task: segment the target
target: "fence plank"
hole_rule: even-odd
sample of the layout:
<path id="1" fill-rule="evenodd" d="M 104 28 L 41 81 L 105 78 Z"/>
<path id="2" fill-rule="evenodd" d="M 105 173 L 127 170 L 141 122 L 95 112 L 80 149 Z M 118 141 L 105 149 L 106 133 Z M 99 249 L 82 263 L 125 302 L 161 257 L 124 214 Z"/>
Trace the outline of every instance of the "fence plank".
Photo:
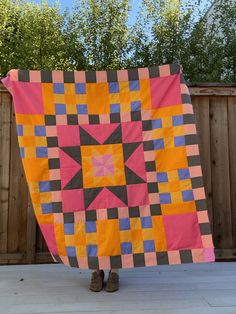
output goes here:
<path id="1" fill-rule="evenodd" d="M 210 98 L 210 112 L 211 140 L 210 144 L 211 150 L 212 180 L 213 206 L 214 209 L 213 222 L 215 241 L 216 246 L 220 249 L 227 248 L 227 249 L 232 248 L 232 228 L 231 221 L 232 217 L 231 213 L 230 194 L 229 160 L 228 137 L 228 125 L 227 102 L 227 97 L 218 97 L 214 96 Z"/>
<path id="2" fill-rule="evenodd" d="M 211 86 L 214 84 L 212 84 L 208 86 L 207 85 L 191 87 L 189 88 L 191 93 L 191 95 L 204 96 L 214 95 L 223 96 L 236 96 L 236 90 L 235 86 Z"/>
<path id="3" fill-rule="evenodd" d="M 44 239 L 41 231 L 39 227 L 40 226 L 37 226 L 36 233 L 36 252 L 47 252 L 48 250 L 47 246 Z"/>
<path id="4" fill-rule="evenodd" d="M 28 238 L 27 245 L 27 262 L 29 263 L 33 263 L 35 262 L 36 246 L 36 233 L 37 223 L 36 218 L 33 207 L 29 192 L 27 193 L 28 197 L 27 216 L 27 240 Z"/>
<path id="5" fill-rule="evenodd" d="M 199 147 L 203 176 L 204 185 L 206 194 L 208 213 L 212 228 L 213 226 L 213 218 L 212 197 L 212 192 L 211 171 L 211 167 L 208 166 L 212 163 L 211 162 L 210 137 L 209 110 L 209 97 L 205 96 L 198 96 L 200 97 L 193 96 L 192 99 L 193 106 L 196 119 L 196 126 L 199 139 Z"/>
<path id="6" fill-rule="evenodd" d="M 12 108 L 11 103 L 11 98 L 9 94 L 5 93 L 1 93 L 0 96 L 0 148 L 1 146 L 0 155 L 0 209 L 1 207 L 0 214 L 0 253 L 7 253 L 8 229 L 7 230 L 8 222 L 9 197 L 9 179 L 10 157 L 10 134 L 11 112 Z"/>
<path id="7" fill-rule="evenodd" d="M 11 124 L 11 148 L 10 171 L 10 182 L 9 205 L 9 216 L 10 218 L 8 224 L 8 253 L 13 253 L 22 252 L 26 251 L 26 244 L 27 240 L 25 232 L 26 226 L 26 218 L 25 214 L 26 208 L 26 200 L 27 190 L 23 167 L 20 157 L 20 154 L 17 136 L 15 119 L 15 115 L 13 106 L 12 105 Z"/>
<path id="8" fill-rule="evenodd" d="M 232 221 L 233 243 L 233 247 L 236 248 L 236 189 L 236 136 L 236 97 L 229 97 L 228 100 L 228 119 L 229 141 L 229 159 L 230 177 L 231 199 L 231 205 Z M 235 251 L 235 255 L 236 257 L 236 253 Z"/>
<path id="9" fill-rule="evenodd" d="M 27 224 L 27 216 L 28 194 L 28 189 L 25 177 L 22 161 L 20 157 L 20 153 L 18 148 L 15 156 L 14 154 L 14 161 L 16 165 L 18 173 L 17 178 L 17 187 L 15 187 L 15 191 L 17 192 L 17 206 L 19 211 L 18 214 L 18 224 L 19 228 L 18 229 L 19 237 L 18 244 L 19 248 L 19 252 L 23 252 L 23 260 L 25 260 L 26 253 L 27 249 L 27 233 L 25 232 Z M 15 144 L 14 145 L 18 146 L 18 142 L 17 135 L 15 120 L 15 111 L 12 116 L 13 122 L 11 123 L 15 126 L 12 128 L 12 132 L 11 136 L 13 140 L 11 141 Z M 14 108 L 13 106 L 13 110 L 14 112 Z"/>

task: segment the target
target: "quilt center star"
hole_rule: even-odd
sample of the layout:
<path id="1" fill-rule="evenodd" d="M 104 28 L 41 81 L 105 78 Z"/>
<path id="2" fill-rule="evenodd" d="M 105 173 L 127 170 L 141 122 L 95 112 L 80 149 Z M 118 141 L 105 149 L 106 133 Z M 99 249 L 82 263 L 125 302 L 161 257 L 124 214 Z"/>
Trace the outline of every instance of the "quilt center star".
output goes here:
<path id="1" fill-rule="evenodd" d="M 144 154 L 144 146 L 142 136 L 142 125 L 140 121 L 131 121 L 133 122 L 114 123 L 111 125 L 101 124 L 103 125 L 57 125 L 59 153 L 59 160 L 55 159 L 51 161 L 51 167 L 56 167 L 59 162 L 60 168 L 60 172 L 62 192 L 62 204 L 65 211 L 89 210 L 102 208 L 147 205 L 149 201 L 148 194 L 148 188 L 145 165 Z M 72 192 L 74 196 L 73 203 L 71 198 Z M 52 138 L 50 141 L 53 144 Z"/>
<path id="2" fill-rule="evenodd" d="M 126 184 L 122 144 L 116 144 L 95 145 L 85 146 L 81 146 L 82 166 L 83 169 L 87 169 L 83 173 L 83 184 L 85 188 L 108 186 L 124 185 Z"/>
<path id="3" fill-rule="evenodd" d="M 114 175 L 114 163 L 113 158 L 111 154 L 105 154 L 101 156 L 92 156 L 92 162 L 95 176 L 103 176 Z"/>

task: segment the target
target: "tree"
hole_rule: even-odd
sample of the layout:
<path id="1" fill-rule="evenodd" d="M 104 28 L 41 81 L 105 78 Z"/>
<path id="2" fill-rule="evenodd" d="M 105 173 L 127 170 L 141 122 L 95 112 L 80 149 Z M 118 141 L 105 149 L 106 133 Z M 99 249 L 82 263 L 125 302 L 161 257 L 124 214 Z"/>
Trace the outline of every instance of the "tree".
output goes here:
<path id="1" fill-rule="evenodd" d="M 219 35 L 219 40 L 221 40 L 221 50 L 222 64 L 221 79 L 228 81 L 236 81 L 236 0 L 218 0 L 215 4 L 214 12 L 213 13 L 213 17 L 215 29 Z"/>
<path id="2" fill-rule="evenodd" d="M 67 58 L 65 46 L 65 36 L 63 29 L 65 22 L 65 14 L 60 14 L 58 5 L 49 6 L 44 0 L 42 6 L 32 3 L 28 3 L 23 0 L 0 0 L 0 71 L 2 75 L 12 68 L 35 69 L 55 69 L 59 68 L 66 69 L 69 64 Z"/>
<path id="3" fill-rule="evenodd" d="M 105 70 L 132 67 L 141 67 L 176 62 L 182 64 L 187 80 L 198 81 L 232 81 L 236 79 L 236 0 L 216 0 L 214 14 L 211 24 L 209 22 L 206 5 L 204 8 L 201 0 L 142 0 L 134 25 L 129 26 L 128 19 L 131 8 L 131 0 L 78 0 L 72 11 L 62 11 L 57 4 L 49 5 L 46 0 L 40 5 L 24 0 L 0 0 L 0 75 L 5 75 L 10 68 L 33 69 Z"/>
<path id="4" fill-rule="evenodd" d="M 159 0 L 143 0 L 140 11 L 139 17 L 133 28 L 133 39 L 132 64 L 133 66 L 170 63 L 176 62 L 182 64 L 186 78 L 197 81 L 206 80 L 220 80 L 220 74 L 222 70 L 221 58 L 222 48 L 222 41 L 217 37 L 214 27 L 209 32 L 209 27 L 206 16 L 206 10 L 200 10 L 201 6 L 201 1 Z"/>
<path id="5" fill-rule="evenodd" d="M 71 52 L 73 66 L 77 69 L 113 69 L 122 67 L 126 63 L 128 51 L 128 44 L 129 34 L 127 24 L 128 12 L 130 8 L 128 0 L 108 0 L 104 1 L 100 0 L 82 0 L 77 3 L 70 15 L 66 31 L 68 40 L 68 46 Z M 78 59 L 78 50 L 81 51 L 81 49 L 86 60 L 85 64 L 80 62 L 80 56 Z"/>

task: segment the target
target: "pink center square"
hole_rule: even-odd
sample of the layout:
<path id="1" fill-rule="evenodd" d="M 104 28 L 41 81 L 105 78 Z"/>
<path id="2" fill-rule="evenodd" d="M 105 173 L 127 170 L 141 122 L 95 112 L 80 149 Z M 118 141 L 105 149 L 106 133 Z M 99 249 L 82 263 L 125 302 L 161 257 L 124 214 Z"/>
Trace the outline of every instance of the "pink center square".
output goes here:
<path id="1" fill-rule="evenodd" d="M 98 156 L 92 156 L 92 162 L 95 176 L 105 176 L 114 175 L 114 167 L 113 156 L 110 154 L 104 154 L 106 155 Z"/>

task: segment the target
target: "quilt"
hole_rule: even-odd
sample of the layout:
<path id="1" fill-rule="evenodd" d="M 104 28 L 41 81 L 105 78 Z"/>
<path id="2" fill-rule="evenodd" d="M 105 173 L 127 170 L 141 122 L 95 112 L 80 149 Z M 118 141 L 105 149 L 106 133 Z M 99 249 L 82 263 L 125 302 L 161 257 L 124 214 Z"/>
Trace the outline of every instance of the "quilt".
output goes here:
<path id="1" fill-rule="evenodd" d="M 68 266 L 86 269 L 128 268 L 171 264 L 214 262 L 215 258 L 210 224 L 208 215 L 199 148 L 199 140 L 196 128 L 195 114 L 181 64 L 164 64 L 149 67 L 98 71 L 86 71 L 10 70 L 2 82 L 10 92 L 13 98 L 19 150 L 35 215 L 40 228 L 54 262 L 62 263 Z"/>

